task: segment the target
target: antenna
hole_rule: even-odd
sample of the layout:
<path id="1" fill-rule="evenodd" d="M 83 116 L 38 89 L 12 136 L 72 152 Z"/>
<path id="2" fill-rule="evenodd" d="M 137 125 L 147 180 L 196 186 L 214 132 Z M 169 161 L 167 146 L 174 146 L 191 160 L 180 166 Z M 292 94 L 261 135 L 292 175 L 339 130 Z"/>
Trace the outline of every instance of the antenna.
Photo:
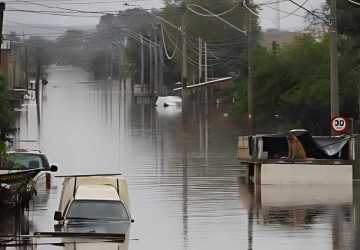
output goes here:
<path id="1" fill-rule="evenodd" d="M 277 12 L 276 13 L 276 27 L 278 31 L 280 31 L 281 25 L 280 9 L 280 0 L 277 0 L 276 4 L 276 8 Z"/>

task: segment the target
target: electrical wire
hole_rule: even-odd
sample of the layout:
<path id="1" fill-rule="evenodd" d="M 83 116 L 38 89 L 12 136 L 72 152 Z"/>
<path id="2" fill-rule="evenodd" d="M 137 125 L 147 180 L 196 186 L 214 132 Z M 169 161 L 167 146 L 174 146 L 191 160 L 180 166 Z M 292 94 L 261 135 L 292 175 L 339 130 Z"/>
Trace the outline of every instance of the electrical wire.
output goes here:
<path id="1" fill-rule="evenodd" d="M 302 8 L 299 6 L 292 11 L 290 11 L 290 13 L 279 18 L 282 20 L 286 18 L 291 16 L 300 10 Z M 309 1 L 310 0 L 305 0 L 301 5 L 301 6 L 305 6 Z"/>
<path id="2" fill-rule="evenodd" d="M 175 47 L 171 56 L 169 55 L 167 47 L 165 40 L 165 37 L 163 25 L 161 23 L 160 27 L 161 25 L 161 33 L 163 45 L 165 54 L 168 60 L 172 60 L 175 56 L 177 50 L 176 47 Z M 176 45 L 178 42 L 177 40 Z"/>
<path id="3" fill-rule="evenodd" d="M 244 34 L 245 35 L 247 35 L 247 31 L 243 30 L 242 30 L 234 25 L 223 18 L 219 16 L 216 16 L 214 13 L 207 9 L 199 5 L 195 4 L 189 4 L 185 6 L 187 7 L 186 8 L 193 13 L 197 15 L 202 15 L 202 13 L 200 13 L 191 8 L 190 6 L 193 6 L 198 8 L 210 14 L 214 17 L 218 19 L 227 24 L 236 30 Z"/>
<path id="4" fill-rule="evenodd" d="M 247 6 L 246 1 L 247 0 L 243 0 L 242 4 L 243 6 L 244 7 L 252 14 L 258 17 L 260 17 L 260 15 Z"/>
<path id="5" fill-rule="evenodd" d="M 360 3 L 358 2 L 356 2 L 352 0 L 348 0 L 348 2 L 349 2 L 356 5 L 360 6 Z"/>
<path id="6" fill-rule="evenodd" d="M 86 15 L 82 15 L 76 14 L 72 15 L 68 14 L 63 14 L 55 12 L 45 12 L 32 10 L 14 9 L 8 9 L 5 11 L 10 12 L 18 12 L 27 13 L 38 14 L 49 15 L 56 16 L 73 17 L 77 17 L 84 18 L 82 17 L 89 18 L 98 18 L 102 16 L 100 15 L 91 15 L 93 16 Z"/>
<path id="7" fill-rule="evenodd" d="M 258 6 L 262 6 L 276 4 L 284 2 L 288 2 L 288 0 L 276 0 L 278 1 L 273 1 L 265 3 L 263 3 L 255 4 Z"/>
<path id="8" fill-rule="evenodd" d="M 309 10 L 303 6 L 292 0 L 287 0 L 289 1 L 300 8 L 304 10 L 309 14 L 317 18 L 325 23 L 325 24 L 330 25 L 329 21 L 325 19 L 320 16 Z"/>
<path id="9" fill-rule="evenodd" d="M 270 6 L 267 5 L 263 7 L 265 7 L 276 11 L 278 11 L 285 14 L 290 14 L 290 12 L 280 9 Z M 291 15 L 294 16 L 301 18 L 305 18 L 306 17 L 305 15 L 301 15 L 294 13 Z"/>
<path id="10" fill-rule="evenodd" d="M 206 17 L 220 17 L 227 14 L 231 12 L 240 5 L 239 4 L 240 3 L 235 4 L 234 6 L 227 10 L 221 13 L 217 14 L 206 14 L 198 13 L 199 16 Z"/>
<path id="11" fill-rule="evenodd" d="M 48 4 L 37 3 L 25 0 L 17 0 L 17 2 L 25 3 L 27 4 L 39 6 L 51 9 L 55 9 L 64 10 L 76 13 L 87 14 L 109 14 L 109 12 L 99 11 L 87 11 L 74 9 L 66 8 L 56 6 L 46 5 Z"/>

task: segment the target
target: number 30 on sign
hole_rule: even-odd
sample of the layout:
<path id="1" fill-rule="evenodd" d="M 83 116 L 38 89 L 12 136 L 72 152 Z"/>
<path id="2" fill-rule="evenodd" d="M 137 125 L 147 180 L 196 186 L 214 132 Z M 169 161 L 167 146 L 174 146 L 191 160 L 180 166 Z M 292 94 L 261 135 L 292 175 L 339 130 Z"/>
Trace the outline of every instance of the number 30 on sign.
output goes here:
<path id="1" fill-rule="evenodd" d="M 348 122 L 346 118 L 342 117 L 336 117 L 332 119 L 331 126 L 334 131 L 339 133 L 344 132 L 346 131 L 348 124 Z"/>

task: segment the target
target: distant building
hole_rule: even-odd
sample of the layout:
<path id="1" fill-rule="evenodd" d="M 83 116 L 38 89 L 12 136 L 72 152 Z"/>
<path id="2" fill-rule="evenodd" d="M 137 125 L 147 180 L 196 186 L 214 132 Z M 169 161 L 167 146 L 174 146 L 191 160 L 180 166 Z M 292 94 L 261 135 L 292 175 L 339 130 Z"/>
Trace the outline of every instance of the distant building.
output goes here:
<path id="1" fill-rule="evenodd" d="M 13 43 L 9 40 L 4 39 L 1 46 L 0 69 L 0 74 L 4 77 L 9 89 L 18 88 L 26 88 L 25 78 L 25 74 L 23 66 L 21 62 L 22 50 L 23 48 L 19 47 L 15 47 Z"/>
<path id="2" fill-rule="evenodd" d="M 276 29 L 268 29 L 262 33 L 261 45 L 266 47 L 268 48 L 272 48 L 274 43 L 275 42 L 280 45 L 287 44 L 291 43 L 297 35 L 298 35 L 302 34 L 298 32 L 284 31 L 280 31 Z"/>
<path id="3" fill-rule="evenodd" d="M 10 81 L 9 76 L 12 74 L 8 74 L 11 72 L 9 72 L 11 68 L 10 66 L 11 56 L 11 44 L 9 40 L 3 40 L 2 44 L 1 45 L 0 69 L 0 73 L 4 76 L 10 88 L 12 87 L 12 81 Z"/>

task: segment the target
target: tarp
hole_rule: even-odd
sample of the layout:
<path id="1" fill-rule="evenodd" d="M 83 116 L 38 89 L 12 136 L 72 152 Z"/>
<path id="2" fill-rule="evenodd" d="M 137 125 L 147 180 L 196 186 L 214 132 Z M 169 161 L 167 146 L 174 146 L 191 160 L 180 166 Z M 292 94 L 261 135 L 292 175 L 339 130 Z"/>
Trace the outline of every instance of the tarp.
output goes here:
<path id="1" fill-rule="evenodd" d="M 268 152 L 268 159 L 275 158 L 287 157 L 288 151 L 288 146 L 287 137 L 290 135 L 295 135 L 299 140 L 302 144 L 306 152 L 307 158 L 324 159 L 348 159 L 349 153 L 349 149 L 348 147 L 350 139 L 350 136 L 336 136 L 332 137 L 328 136 L 320 137 L 313 137 L 308 131 L 304 130 L 292 130 L 287 133 L 281 134 L 265 135 L 261 135 L 253 136 L 252 142 L 251 144 L 253 148 L 256 144 L 256 141 L 261 137 L 263 141 L 263 151 Z"/>

